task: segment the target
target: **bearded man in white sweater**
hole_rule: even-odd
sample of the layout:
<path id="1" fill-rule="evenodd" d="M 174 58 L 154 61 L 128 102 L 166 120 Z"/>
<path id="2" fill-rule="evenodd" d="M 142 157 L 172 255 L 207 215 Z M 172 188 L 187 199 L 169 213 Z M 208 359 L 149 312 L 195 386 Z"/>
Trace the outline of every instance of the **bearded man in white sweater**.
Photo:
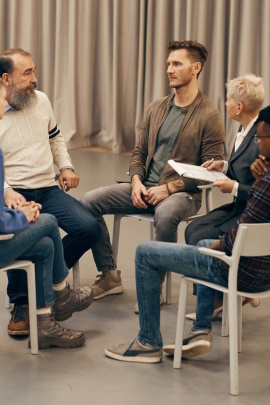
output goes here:
<path id="1" fill-rule="evenodd" d="M 99 224 L 90 212 L 78 201 L 66 193 L 71 188 L 76 188 L 79 183 L 79 178 L 75 173 L 64 140 L 58 128 L 50 102 L 45 94 L 35 90 L 37 83 L 35 75 L 35 65 L 29 53 L 21 49 L 11 49 L 0 55 L 0 74 L 6 87 L 8 105 L 0 126 L 0 144 L 4 155 L 5 169 L 5 203 L 7 207 L 16 209 L 21 202 L 28 201 L 34 201 L 42 205 L 42 213 L 49 213 L 55 216 L 59 225 L 67 234 L 63 239 L 64 256 L 68 269 L 72 267 L 81 256 L 97 242 L 100 234 Z M 8 294 L 14 307 L 8 329 L 8 333 L 12 335 L 24 335 L 29 333 L 29 318 L 27 308 L 28 299 L 27 294 L 27 282 L 25 272 L 10 272 L 8 274 Z M 60 189 L 55 181 L 54 162 L 60 171 L 59 179 Z M 78 290 L 78 294 L 82 294 L 82 290 Z"/>

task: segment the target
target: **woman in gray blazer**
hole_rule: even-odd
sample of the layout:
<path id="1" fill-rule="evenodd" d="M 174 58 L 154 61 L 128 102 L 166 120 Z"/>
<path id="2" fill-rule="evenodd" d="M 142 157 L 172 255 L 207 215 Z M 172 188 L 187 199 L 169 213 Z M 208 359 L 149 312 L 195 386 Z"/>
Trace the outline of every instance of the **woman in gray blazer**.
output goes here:
<path id="1" fill-rule="evenodd" d="M 206 162 L 202 165 L 209 170 L 214 170 L 226 173 L 228 179 L 224 180 L 220 180 L 213 183 L 213 187 L 218 187 L 222 193 L 230 193 L 233 197 L 233 202 L 219 207 L 208 214 L 190 223 L 187 227 L 185 233 L 185 239 L 187 244 L 196 245 L 200 240 L 207 239 L 217 239 L 223 234 L 232 228 L 240 217 L 246 205 L 250 188 L 255 180 L 250 169 L 250 165 L 255 161 L 259 154 L 258 144 L 255 142 L 254 137 L 256 130 L 255 122 L 264 99 L 265 91 L 262 83 L 262 79 L 252 74 L 247 74 L 227 82 L 227 99 L 225 103 L 229 117 L 239 123 L 240 125 L 230 157 L 229 161 L 220 161 Z M 215 305 L 216 309 L 214 313 L 214 317 L 221 313 L 222 309 L 222 296 L 218 296 Z M 259 300 L 243 300 L 244 305 L 249 302 L 253 306 L 259 306 Z M 196 314 L 187 314 L 188 318 L 194 320 Z"/>

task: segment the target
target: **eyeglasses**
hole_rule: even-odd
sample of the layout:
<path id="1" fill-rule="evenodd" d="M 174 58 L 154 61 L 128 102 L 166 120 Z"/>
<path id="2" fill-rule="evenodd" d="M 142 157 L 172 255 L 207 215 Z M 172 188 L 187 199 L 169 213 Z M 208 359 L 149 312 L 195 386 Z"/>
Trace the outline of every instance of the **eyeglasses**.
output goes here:
<path id="1" fill-rule="evenodd" d="M 270 135 L 262 136 L 258 136 L 260 135 L 256 134 L 253 136 L 256 143 L 259 143 L 262 138 L 270 138 Z"/>

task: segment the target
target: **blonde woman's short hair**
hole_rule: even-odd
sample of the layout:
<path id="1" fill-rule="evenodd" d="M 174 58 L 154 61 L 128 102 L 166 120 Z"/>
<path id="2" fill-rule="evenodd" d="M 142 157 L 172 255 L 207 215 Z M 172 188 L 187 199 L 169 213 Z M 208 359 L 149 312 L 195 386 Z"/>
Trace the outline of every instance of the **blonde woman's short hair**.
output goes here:
<path id="1" fill-rule="evenodd" d="M 253 74 L 247 74 L 228 81 L 226 84 L 227 89 L 233 99 L 237 102 L 242 102 L 246 111 L 251 112 L 260 110 L 265 96 L 265 91 L 262 78 L 258 77 Z"/>

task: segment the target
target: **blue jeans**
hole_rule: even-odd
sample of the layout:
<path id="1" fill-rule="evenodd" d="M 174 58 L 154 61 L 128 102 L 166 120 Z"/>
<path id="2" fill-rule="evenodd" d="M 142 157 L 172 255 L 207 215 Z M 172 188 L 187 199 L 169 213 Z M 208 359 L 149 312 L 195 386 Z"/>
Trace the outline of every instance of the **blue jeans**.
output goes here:
<path id="1" fill-rule="evenodd" d="M 24 196 L 27 201 L 36 201 L 42 205 L 41 213 L 49 213 L 56 217 L 59 227 L 64 230 L 67 234 L 62 240 L 64 252 L 64 256 L 67 267 L 70 268 L 78 261 L 80 257 L 96 243 L 100 235 L 100 228 L 98 222 L 88 210 L 77 200 L 63 191 L 57 186 L 43 188 L 34 190 L 14 189 Z M 8 293 L 11 302 L 22 296 L 27 296 L 27 285 L 25 272 L 18 272 L 8 271 L 8 278 L 9 282 L 8 287 Z"/>
<path id="2" fill-rule="evenodd" d="M 41 214 L 37 222 L 29 224 L 29 227 L 15 235 L 12 239 L 0 241 L 0 266 L 3 267 L 12 261 L 18 259 L 30 260 L 35 263 L 36 285 L 37 308 L 40 308 L 52 305 L 54 300 L 53 285 L 61 282 L 68 276 L 68 269 L 64 260 L 62 243 L 59 232 L 57 221 L 52 215 L 45 214 Z M 16 280 L 16 274 L 27 273 L 24 271 L 16 271 L 11 272 L 14 274 L 14 280 Z M 22 296 L 24 292 L 18 292 L 18 297 Z"/>
<path id="3" fill-rule="evenodd" d="M 195 214 L 199 210 L 201 203 L 191 193 L 185 192 L 175 193 L 165 199 L 155 206 L 149 205 L 147 209 L 139 209 L 134 206 L 131 199 L 132 188 L 130 183 L 122 183 L 100 188 L 87 192 L 80 200 L 83 205 L 93 214 L 100 224 L 101 230 L 101 235 L 97 243 L 92 249 L 94 260 L 99 271 L 106 271 L 116 268 L 116 264 L 113 255 L 108 229 L 103 217 L 105 214 L 125 214 L 154 213 L 155 239 L 158 241 L 177 242 L 177 233 L 179 222 Z M 146 189 L 155 184 L 146 183 Z"/>
<path id="4" fill-rule="evenodd" d="M 185 240 L 186 244 L 191 245 L 196 245 L 199 241 L 207 239 L 219 239 L 220 236 L 224 234 L 224 231 L 221 229 L 222 221 L 224 221 L 224 216 L 228 215 L 226 210 L 221 207 L 201 217 L 189 223 L 185 230 Z M 216 291 L 215 296 L 217 300 L 223 300 L 223 293 L 219 291 Z M 197 285 L 193 283 L 193 295 L 197 295 Z M 219 223 L 219 225 L 215 224 Z M 236 225 L 236 218 L 235 223 Z"/>
<path id="5" fill-rule="evenodd" d="M 215 240 L 205 240 L 200 242 L 195 246 L 158 242 L 150 242 L 139 245 L 136 252 L 135 265 L 136 263 L 136 282 L 139 311 L 140 331 L 137 337 L 141 343 L 155 347 L 162 347 L 163 343 L 160 331 L 160 281 L 166 272 L 170 271 L 191 277 L 198 278 L 226 286 L 228 281 L 223 278 L 211 257 L 200 253 L 197 246 L 209 247 Z M 198 284 L 196 315 L 196 320 L 193 325 L 193 330 L 202 330 L 207 329 L 211 330 L 212 326 L 212 318 L 214 307 L 215 290 L 209 288 Z"/>

